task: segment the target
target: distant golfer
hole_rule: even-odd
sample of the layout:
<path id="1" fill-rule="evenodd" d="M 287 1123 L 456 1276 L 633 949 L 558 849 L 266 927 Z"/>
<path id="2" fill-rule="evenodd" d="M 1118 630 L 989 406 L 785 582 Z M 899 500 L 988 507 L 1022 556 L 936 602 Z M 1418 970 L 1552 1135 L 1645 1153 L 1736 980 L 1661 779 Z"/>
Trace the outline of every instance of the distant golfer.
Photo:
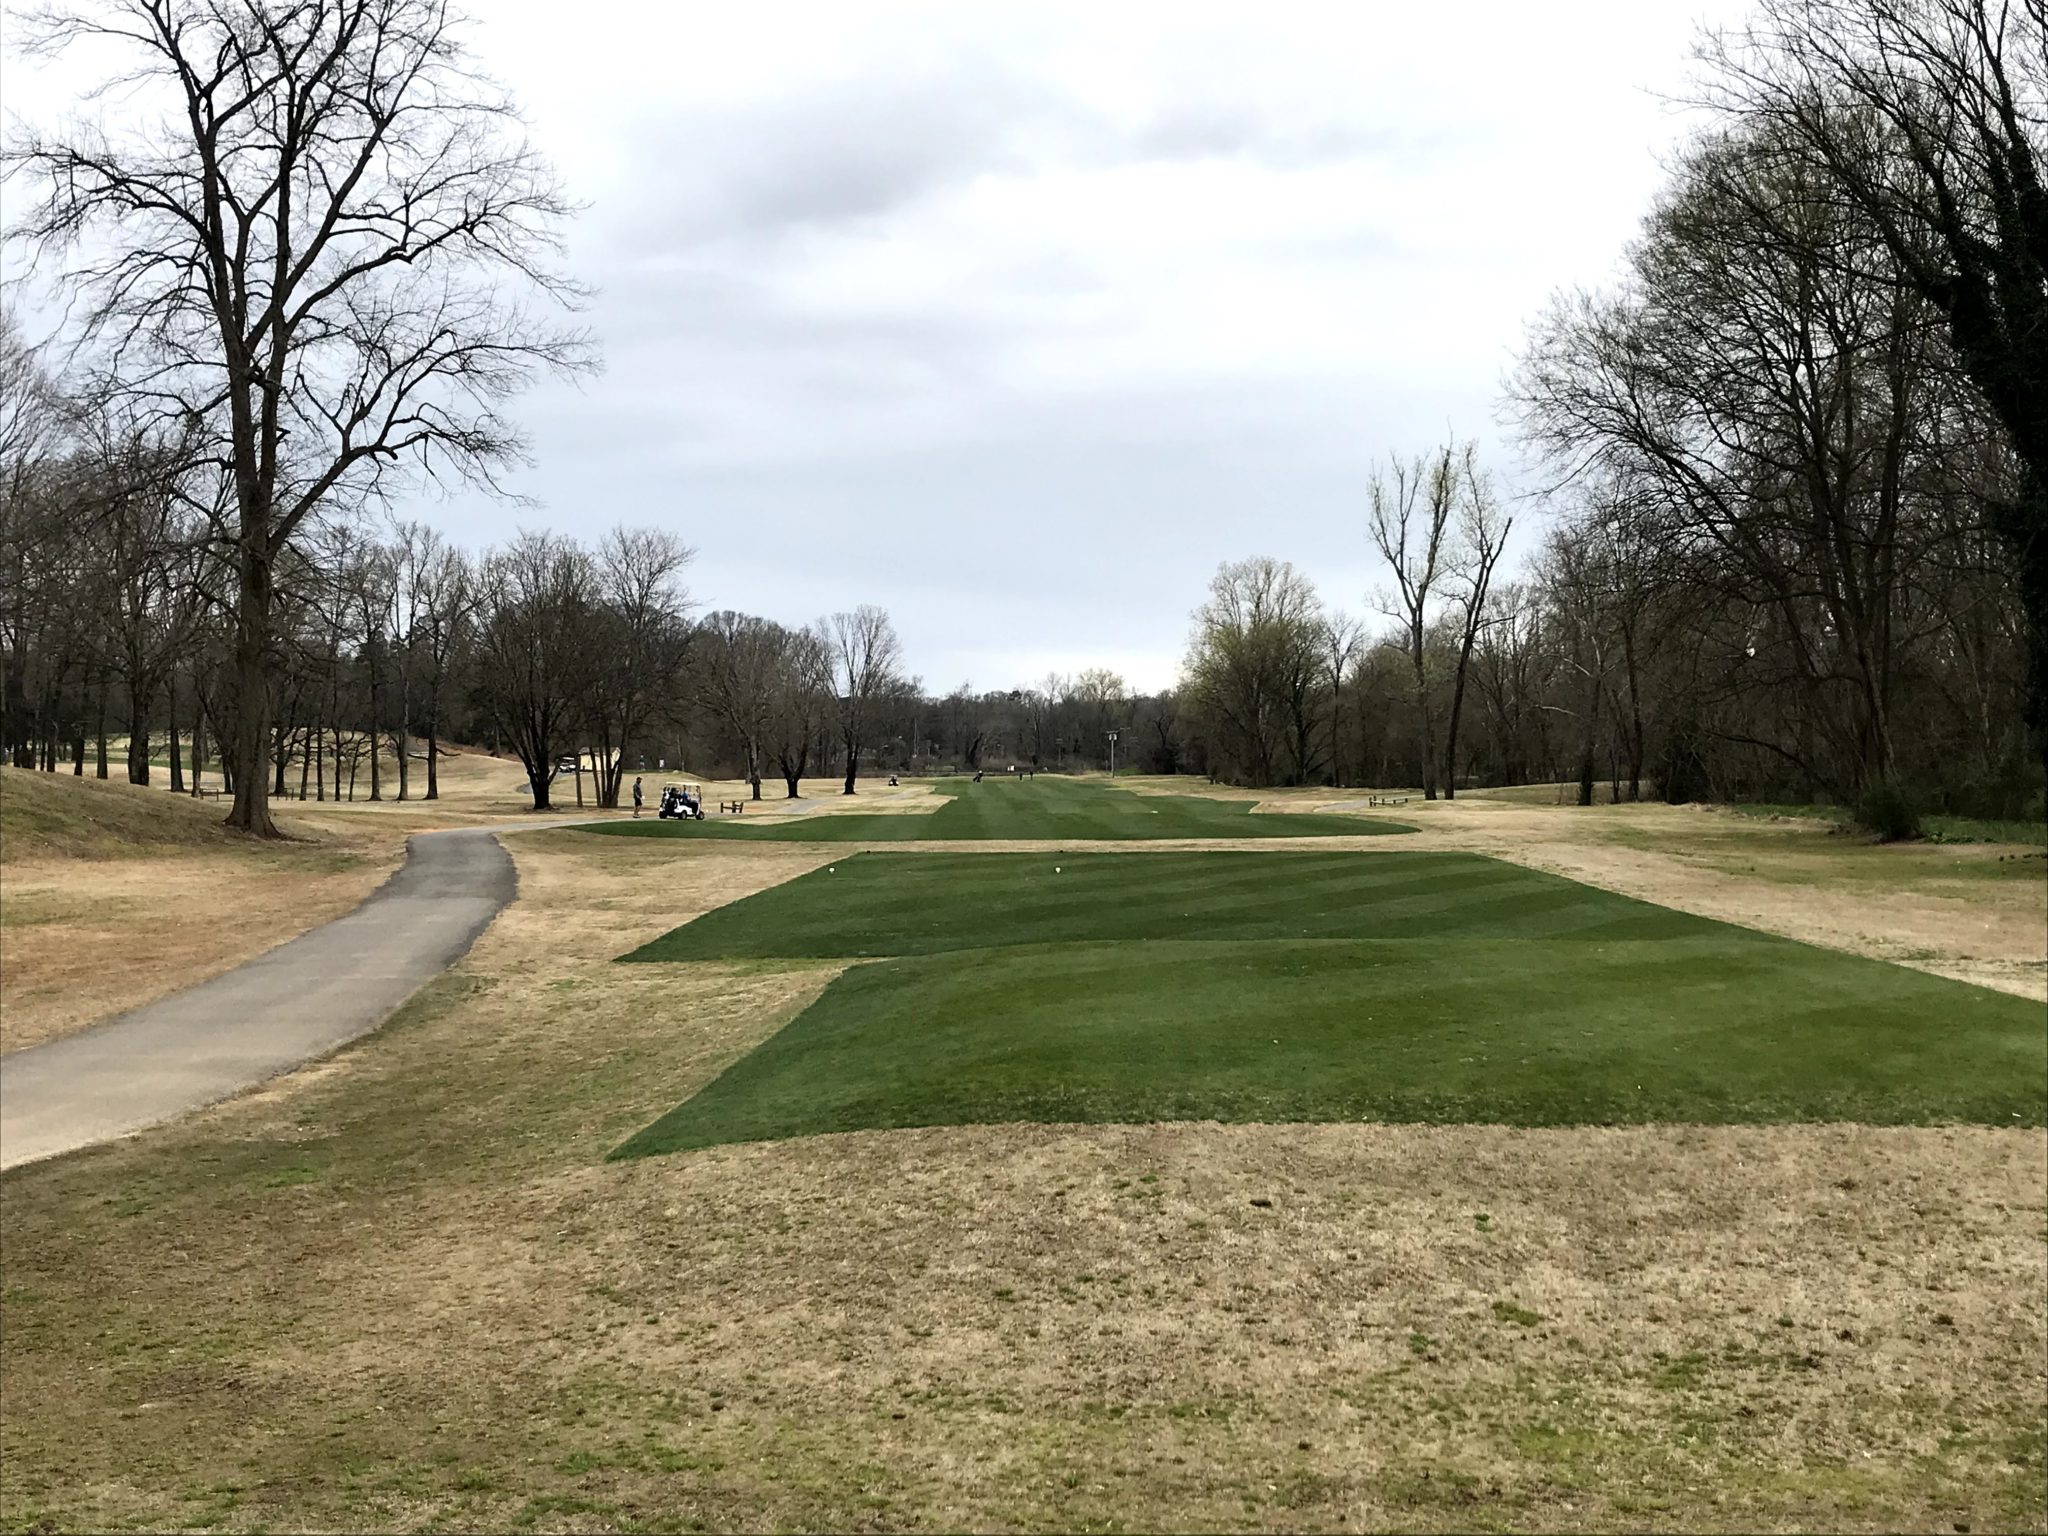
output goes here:
<path id="1" fill-rule="evenodd" d="M 633 814 L 635 819 L 640 818 L 643 800 L 643 788 L 642 779 L 636 776 L 632 788 Z"/>

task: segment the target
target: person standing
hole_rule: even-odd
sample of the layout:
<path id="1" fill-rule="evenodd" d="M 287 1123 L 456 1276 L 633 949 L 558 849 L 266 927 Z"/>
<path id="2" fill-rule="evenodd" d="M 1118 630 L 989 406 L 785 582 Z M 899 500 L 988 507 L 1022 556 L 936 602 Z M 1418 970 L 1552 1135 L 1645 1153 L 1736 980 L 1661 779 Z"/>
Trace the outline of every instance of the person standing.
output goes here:
<path id="1" fill-rule="evenodd" d="M 643 799 L 643 792 L 642 779 L 636 775 L 632 788 L 633 813 L 635 820 L 640 817 Z"/>

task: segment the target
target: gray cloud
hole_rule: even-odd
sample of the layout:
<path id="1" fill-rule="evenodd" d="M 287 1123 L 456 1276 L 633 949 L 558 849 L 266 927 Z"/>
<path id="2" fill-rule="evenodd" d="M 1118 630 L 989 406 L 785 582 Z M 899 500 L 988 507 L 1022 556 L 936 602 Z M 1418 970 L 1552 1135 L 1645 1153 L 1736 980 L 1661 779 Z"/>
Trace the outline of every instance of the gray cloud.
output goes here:
<path id="1" fill-rule="evenodd" d="M 942 188 L 1026 163 L 1022 136 L 1056 112 L 1057 102 L 1017 78 L 986 66 L 970 65 L 941 77 L 843 80 L 819 90 L 717 113 L 686 109 L 649 115 L 634 127 L 629 161 L 635 205 L 617 221 L 628 252 L 659 252 L 707 240 L 748 240 L 796 233 L 818 226 L 871 223 Z"/>
<path id="2" fill-rule="evenodd" d="M 1197 6 L 1148 28 L 1136 9 L 747 12 L 694 12 L 640 53 L 566 50 L 550 11 L 492 27 L 501 75 L 537 104 L 546 144 L 597 199 L 573 236 L 577 267 L 602 289 L 590 318 L 608 350 L 608 375 L 583 390 L 547 389 L 526 403 L 538 463 L 519 483 L 545 510 L 520 514 L 466 498 L 422 510 L 469 540 L 498 538 L 520 519 L 593 533 L 620 519 L 671 525 L 701 548 L 692 581 L 705 602 L 797 621 L 868 600 L 892 609 L 915 667 L 933 685 L 1015 686 L 1091 656 L 1125 668 L 1145 687 L 1170 682 L 1192 610 L 1219 561 L 1260 553 L 1296 561 L 1333 603 L 1360 614 L 1376 576 L 1366 556 L 1361 515 L 1372 461 L 1457 431 L 1485 436 L 1521 321 L 1559 284 L 1596 279 L 1632 230 L 1657 176 L 1656 151 L 1676 130 L 1644 92 L 1679 77 L 1690 21 L 1657 7 L 1589 0 L 1566 28 L 1517 5 L 1446 20 L 1337 6 L 1275 18 Z"/>

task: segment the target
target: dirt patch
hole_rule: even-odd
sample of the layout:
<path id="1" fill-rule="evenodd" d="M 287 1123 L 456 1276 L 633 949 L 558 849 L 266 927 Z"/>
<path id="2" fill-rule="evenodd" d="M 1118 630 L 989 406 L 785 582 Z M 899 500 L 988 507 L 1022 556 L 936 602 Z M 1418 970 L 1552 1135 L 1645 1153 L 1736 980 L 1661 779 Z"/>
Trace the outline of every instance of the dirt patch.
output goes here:
<path id="1" fill-rule="evenodd" d="M 146 859 L 67 859 L 0 865 L 0 946 L 5 952 L 4 982 L 0 982 L 0 1051 L 16 1050 L 62 1036 L 227 971 L 357 906 L 403 859 L 397 845 L 349 852 L 181 853 Z"/>

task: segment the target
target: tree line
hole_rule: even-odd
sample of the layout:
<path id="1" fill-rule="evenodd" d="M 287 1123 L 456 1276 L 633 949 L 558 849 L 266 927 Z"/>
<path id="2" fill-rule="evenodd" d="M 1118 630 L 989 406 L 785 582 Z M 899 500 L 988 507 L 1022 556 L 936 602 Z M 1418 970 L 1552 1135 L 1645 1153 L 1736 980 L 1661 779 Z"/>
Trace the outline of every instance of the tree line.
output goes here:
<path id="1" fill-rule="evenodd" d="M 590 544 L 550 532 L 524 531 L 502 547 L 472 555 L 421 522 L 311 521 L 275 561 L 264 671 L 266 735 L 257 768 L 269 797 L 436 799 L 444 742 L 477 743 L 519 759 L 538 810 L 551 806 L 563 771 L 600 807 L 617 806 L 625 773 L 644 764 L 695 760 L 704 736 L 738 743 L 738 768 L 755 786 L 772 765 L 795 794 L 800 778 L 835 767 L 851 794 L 860 764 L 874 755 L 891 702 L 913 685 L 900 674 L 900 646 L 887 614 L 867 606 L 794 629 L 727 611 L 696 620 L 683 579 L 692 552 L 667 531 L 618 527 Z M 7 367 L 4 514 L 0 519 L 0 743 L 15 766 L 109 777 L 109 738 L 125 742 L 125 778 L 199 792 L 210 761 L 216 787 L 232 795 L 248 767 L 230 751 L 241 679 L 234 614 L 235 554 L 177 492 L 181 468 L 59 394 L 11 328 L 0 332 Z"/>
<path id="2" fill-rule="evenodd" d="M 1391 467 L 1367 489 L 1363 531 L 1389 576 L 1377 631 L 1323 608 L 1303 574 L 1269 560 L 1224 567 L 1197 616 L 1183 682 L 1208 761 L 1249 782 L 1411 781 L 1432 795 L 1467 785 L 1569 777 L 1587 802 L 1601 781 L 1622 797 L 1828 799 L 2012 817 L 2040 813 L 2048 733 L 2048 200 L 2040 175 L 2048 81 L 2048 6 L 1985 0 L 1762 0 L 1750 25 L 1702 41 L 1701 128 L 1683 148 L 1611 287 L 1560 294 L 1531 327 L 1509 387 L 1509 411 L 1541 471 L 1518 516 L 1543 536 L 1514 581 L 1496 581 L 1509 524 L 1464 445 Z"/>
<path id="3" fill-rule="evenodd" d="M 2013 817 L 2039 798 L 2048 743 L 2048 197 L 2040 179 L 2048 34 L 2039 0 L 1762 0 L 1750 25 L 1704 39 L 1699 103 L 1707 123 L 1677 158 L 1615 285 L 1559 296 L 1532 328 L 1510 391 L 1522 433 L 1545 462 L 1560 511 L 1539 566 L 1560 628 L 1574 638 L 1587 715 L 1602 709 L 1631 760 L 1653 760 L 1666 794 L 1819 794 L 1850 804 L 1872 799 Z"/>

